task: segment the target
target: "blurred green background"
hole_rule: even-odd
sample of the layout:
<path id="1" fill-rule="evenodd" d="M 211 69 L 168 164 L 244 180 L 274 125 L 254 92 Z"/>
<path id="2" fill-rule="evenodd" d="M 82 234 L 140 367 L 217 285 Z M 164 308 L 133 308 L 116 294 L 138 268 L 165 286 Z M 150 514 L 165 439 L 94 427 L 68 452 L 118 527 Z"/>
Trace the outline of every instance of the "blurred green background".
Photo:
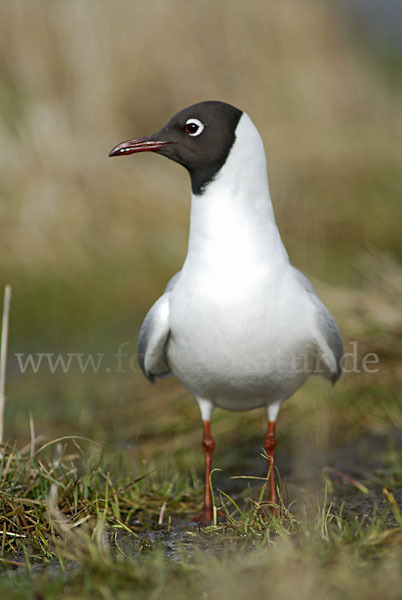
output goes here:
<path id="1" fill-rule="evenodd" d="M 257 125 L 266 146 L 271 192 L 280 230 L 293 263 L 311 277 L 336 318 L 346 341 L 359 340 L 359 352 L 378 352 L 382 363 L 379 376 L 349 376 L 340 381 L 338 391 L 377 390 L 385 381 L 395 398 L 402 380 L 399 347 L 402 334 L 402 319 L 399 306 L 402 289 L 402 202 L 402 49 L 398 42 L 396 20 L 378 3 L 287 0 L 283 2 L 246 1 L 108 0 L 9 0 L 0 6 L 0 283 L 13 285 L 7 391 L 6 437 L 28 438 L 28 414 L 31 410 L 38 434 L 80 433 L 119 443 L 146 437 L 160 411 L 166 415 L 165 425 L 177 432 L 199 427 L 197 407 L 173 380 L 151 388 L 139 373 L 117 373 L 110 357 L 110 373 L 51 373 L 46 368 L 21 374 L 15 354 L 33 352 L 115 354 L 120 343 L 130 342 L 129 353 L 135 353 L 138 326 L 169 278 L 180 268 L 186 253 L 189 212 L 189 180 L 183 168 L 152 153 L 113 161 L 106 154 L 117 142 L 157 131 L 177 110 L 199 101 L 218 98 L 246 111 Z M 316 394 L 330 394 L 324 385 Z"/>

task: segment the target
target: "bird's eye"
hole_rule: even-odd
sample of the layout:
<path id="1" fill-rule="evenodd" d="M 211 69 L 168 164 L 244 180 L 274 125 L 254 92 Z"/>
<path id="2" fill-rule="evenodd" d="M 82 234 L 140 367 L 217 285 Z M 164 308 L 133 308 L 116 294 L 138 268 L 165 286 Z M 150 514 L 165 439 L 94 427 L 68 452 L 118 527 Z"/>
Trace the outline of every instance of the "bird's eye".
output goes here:
<path id="1" fill-rule="evenodd" d="M 193 118 L 187 120 L 185 126 L 185 130 L 188 134 L 192 136 L 196 136 L 200 135 L 203 131 L 204 129 L 204 125 L 200 120 Z"/>

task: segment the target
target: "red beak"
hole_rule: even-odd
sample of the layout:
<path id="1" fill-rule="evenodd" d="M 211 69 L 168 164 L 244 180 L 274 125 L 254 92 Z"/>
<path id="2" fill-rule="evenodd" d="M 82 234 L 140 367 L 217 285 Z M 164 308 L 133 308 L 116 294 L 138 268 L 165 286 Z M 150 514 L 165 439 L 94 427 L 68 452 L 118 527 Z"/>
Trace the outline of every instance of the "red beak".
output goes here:
<path id="1" fill-rule="evenodd" d="M 112 149 L 109 154 L 109 157 L 124 155 L 128 155 L 134 153 L 148 151 L 158 151 L 161 147 L 171 143 L 172 142 L 166 141 L 158 141 L 154 139 L 150 136 L 125 141 L 119 144 Z"/>

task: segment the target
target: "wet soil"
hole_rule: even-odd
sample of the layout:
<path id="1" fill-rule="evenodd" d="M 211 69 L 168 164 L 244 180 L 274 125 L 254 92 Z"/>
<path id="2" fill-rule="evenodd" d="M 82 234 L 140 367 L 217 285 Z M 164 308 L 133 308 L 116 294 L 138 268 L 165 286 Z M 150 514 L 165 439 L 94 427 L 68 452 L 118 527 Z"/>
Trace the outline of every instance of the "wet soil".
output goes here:
<path id="1" fill-rule="evenodd" d="M 314 514 L 318 502 L 323 502 L 325 482 L 329 483 L 328 492 L 328 502 L 336 513 L 342 505 L 342 514 L 344 518 L 358 518 L 362 523 L 373 515 L 376 506 L 387 503 L 382 489 L 392 480 L 392 473 L 386 462 L 386 455 L 391 445 L 399 451 L 402 447 L 402 429 L 390 428 L 386 434 L 367 433 L 353 440 L 327 448 L 304 447 L 302 453 L 295 456 L 292 450 L 285 446 L 278 451 L 277 464 L 280 473 L 282 489 L 286 501 L 292 503 L 292 512 L 296 515 L 308 506 Z M 193 535 L 200 532 L 199 526 L 181 515 L 172 514 L 169 526 L 166 522 L 162 525 L 154 524 L 153 530 L 143 536 L 144 547 L 158 543 L 163 547 L 166 555 L 178 561 L 184 548 L 190 551 L 195 547 L 212 552 L 219 552 L 225 542 L 217 537 Z M 214 482 L 215 491 L 222 489 L 240 505 L 246 506 L 250 497 L 258 498 L 262 482 L 254 479 L 234 479 L 217 472 Z M 257 457 L 247 456 L 240 460 L 236 457 L 236 464 L 230 464 L 230 460 L 226 463 L 227 471 L 240 472 L 245 475 L 265 477 L 265 463 Z M 129 555 L 133 553 L 132 542 L 123 533 L 119 543 Z M 402 508 L 402 487 L 394 487 L 390 490 Z M 366 487 L 369 493 L 364 493 L 346 478 L 351 477 Z M 390 511 L 388 519 L 390 527 L 396 524 Z"/>
<path id="2" fill-rule="evenodd" d="M 387 503 L 382 490 L 392 479 L 392 473 L 385 460 L 390 446 L 401 452 L 402 444 L 402 429 L 390 428 L 386 434 L 366 433 L 355 439 L 325 449 L 306 445 L 298 452 L 286 445 L 278 448 L 276 464 L 280 474 L 282 492 L 286 503 L 292 503 L 291 511 L 296 516 L 308 506 L 314 515 L 318 501 L 322 503 L 326 481 L 330 483 L 328 501 L 336 512 L 343 505 L 343 517 L 348 518 L 358 517 L 364 524 L 365 518 L 372 516 L 376 505 Z M 164 524 L 149 523 L 146 531 L 140 522 L 133 523 L 144 530 L 139 534 L 140 544 L 124 531 L 119 532 L 115 540 L 127 556 L 135 556 L 157 546 L 161 547 L 165 555 L 173 560 L 180 560 L 183 553 L 190 553 L 197 549 L 218 554 L 225 544 L 223 536 L 204 535 L 198 524 L 181 514 L 171 514 L 167 508 Z M 250 498 L 258 498 L 262 482 L 251 477 L 266 477 L 266 462 L 256 454 L 230 455 L 230 449 L 226 448 L 229 453 L 226 457 L 224 472 L 217 472 L 213 484 L 218 502 L 220 488 L 230 495 L 240 506 L 247 507 Z M 367 487 L 369 493 L 365 494 L 341 475 L 353 478 Z M 395 487 L 389 489 L 402 508 L 402 487 Z M 49 564 L 45 567 L 56 575 L 61 571 L 58 563 Z M 227 473 L 249 475 L 250 479 L 232 479 Z M 248 439 L 247 447 L 258 447 L 259 439 Z M 38 572 L 45 566 L 41 563 L 32 563 L 32 569 Z M 25 556 L 11 557 L 18 562 L 25 563 Z M 389 512 L 389 526 L 395 525 L 391 512 Z M 78 567 L 72 565 L 67 569 L 70 573 Z M 1 572 L 6 574 L 7 568 Z"/>

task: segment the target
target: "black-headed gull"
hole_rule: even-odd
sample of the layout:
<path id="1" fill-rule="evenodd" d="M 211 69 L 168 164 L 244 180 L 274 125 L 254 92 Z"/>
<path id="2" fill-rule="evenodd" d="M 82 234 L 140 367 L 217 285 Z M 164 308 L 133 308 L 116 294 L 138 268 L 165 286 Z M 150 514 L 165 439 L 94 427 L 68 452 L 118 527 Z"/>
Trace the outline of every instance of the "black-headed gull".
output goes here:
<path id="1" fill-rule="evenodd" d="M 274 471 L 275 424 L 281 404 L 299 388 L 310 374 L 319 374 L 334 383 L 340 375 L 343 350 L 341 336 L 333 318 L 317 296 L 310 281 L 291 264 L 277 228 L 269 191 L 263 142 L 254 124 L 246 113 L 224 102 L 208 101 L 184 108 L 155 134 L 121 143 L 110 152 L 111 157 L 153 150 L 183 165 L 190 173 L 192 190 L 190 229 L 188 251 L 183 267 L 169 282 L 165 291 L 148 312 L 139 335 L 138 351 L 141 368 L 150 381 L 172 373 L 198 401 L 204 426 L 203 445 L 205 456 L 205 495 L 203 509 L 198 518 L 201 523 L 211 522 L 213 516 L 209 482 L 214 442 L 209 428 L 213 407 L 238 411 L 267 407 L 268 419 L 265 447 L 269 462 L 270 502 L 276 503 Z"/>

